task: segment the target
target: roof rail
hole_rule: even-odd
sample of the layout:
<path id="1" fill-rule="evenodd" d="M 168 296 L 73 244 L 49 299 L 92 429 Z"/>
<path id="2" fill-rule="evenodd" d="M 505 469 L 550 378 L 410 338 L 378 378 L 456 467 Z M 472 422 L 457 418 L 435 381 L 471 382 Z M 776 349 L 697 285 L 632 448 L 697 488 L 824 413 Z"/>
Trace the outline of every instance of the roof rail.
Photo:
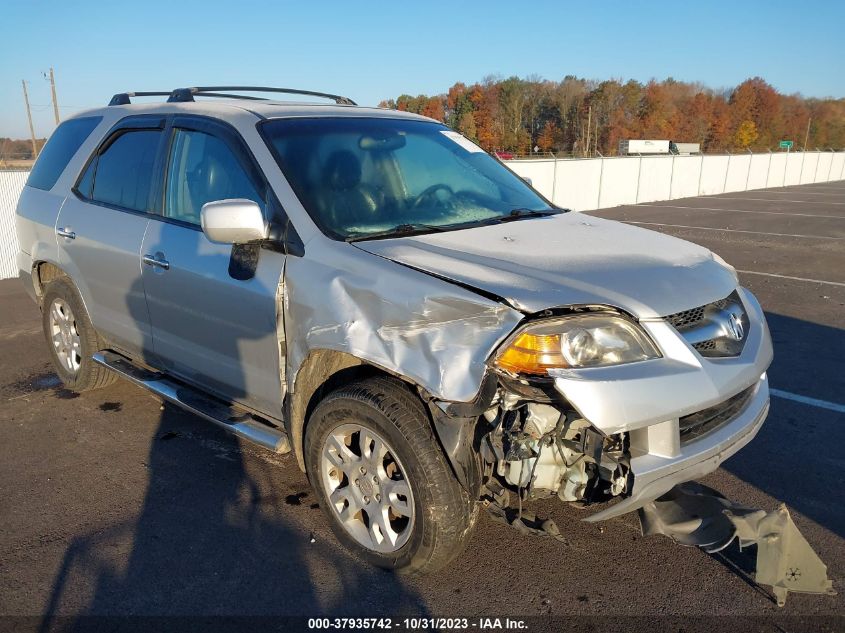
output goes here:
<path id="1" fill-rule="evenodd" d="M 169 96 L 171 92 L 161 92 L 156 91 L 152 92 L 134 92 L 118 93 L 113 96 L 108 104 L 109 106 L 122 105 L 126 105 L 131 104 L 130 97 L 162 96 Z"/>
<path id="2" fill-rule="evenodd" d="M 237 91 L 279 93 L 320 97 L 330 99 L 341 105 L 358 105 L 348 97 L 327 93 L 285 88 L 246 86 L 214 86 L 212 87 L 193 87 L 176 89 L 170 92 L 131 92 L 115 94 L 108 105 L 126 105 L 131 103 L 130 97 L 155 96 L 168 96 L 167 102 L 193 102 L 195 96 L 241 99 L 250 100 L 266 100 L 265 98 L 238 94 L 223 94 Z"/>

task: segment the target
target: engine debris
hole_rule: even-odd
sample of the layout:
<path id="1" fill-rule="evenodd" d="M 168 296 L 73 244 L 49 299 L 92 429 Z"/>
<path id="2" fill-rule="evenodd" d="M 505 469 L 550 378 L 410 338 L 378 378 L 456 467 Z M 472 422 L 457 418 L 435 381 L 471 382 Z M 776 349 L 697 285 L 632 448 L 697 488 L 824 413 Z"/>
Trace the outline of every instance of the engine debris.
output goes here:
<path id="1" fill-rule="evenodd" d="M 568 545 L 569 543 L 566 538 L 562 536 L 558 527 L 552 519 L 542 519 L 532 512 L 509 506 L 509 492 L 503 487 L 493 482 L 488 482 L 483 491 L 482 504 L 487 511 L 492 520 L 509 526 L 526 535 L 547 536 Z"/>

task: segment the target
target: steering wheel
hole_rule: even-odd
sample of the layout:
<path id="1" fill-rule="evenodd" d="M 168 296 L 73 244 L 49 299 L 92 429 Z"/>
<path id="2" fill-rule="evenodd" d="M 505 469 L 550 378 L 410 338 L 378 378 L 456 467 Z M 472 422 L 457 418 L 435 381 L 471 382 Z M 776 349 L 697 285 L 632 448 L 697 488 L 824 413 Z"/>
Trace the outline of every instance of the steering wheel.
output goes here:
<path id="1" fill-rule="evenodd" d="M 445 209 L 450 207 L 446 204 L 455 194 L 451 187 L 442 183 L 438 183 L 428 187 L 417 196 L 411 205 L 414 210 L 423 205 L 423 203 L 429 200 L 433 201 L 436 206 Z M 447 193 L 448 197 L 442 199 L 435 195 L 439 190 Z"/>

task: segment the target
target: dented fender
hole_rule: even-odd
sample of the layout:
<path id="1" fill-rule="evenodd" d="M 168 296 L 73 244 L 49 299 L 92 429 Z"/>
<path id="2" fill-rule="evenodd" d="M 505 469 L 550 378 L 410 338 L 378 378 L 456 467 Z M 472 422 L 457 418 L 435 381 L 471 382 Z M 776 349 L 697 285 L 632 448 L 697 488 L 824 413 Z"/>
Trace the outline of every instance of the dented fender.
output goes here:
<path id="1" fill-rule="evenodd" d="M 363 251 L 349 244 L 319 239 L 307 244 L 308 258 L 289 258 L 287 263 L 284 304 L 287 347 L 288 388 L 294 388 L 297 373 L 311 349 L 328 349 L 343 352 L 403 376 L 440 400 L 469 403 L 477 395 L 486 371 L 486 359 L 524 317 L 517 310 L 454 284 Z"/>
<path id="2" fill-rule="evenodd" d="M 307 404 L 296 390 L 313 379 L 299 381 L 301 375 L 328 377 L 332 372 L 309 366 L 329 359 L 341 369 L 356 364 L 369 364 L 411 383 L 425 393 L 427 400 L 471 404 L 478 397 L 488 370 L 486 361 L 501 342 L 513 331 L 524 315 L 515 309 L 463 287 L 372 254 L 345 243 L 318 236 L 306 244 L 307 258 L 287 257 L 283 302 L 286 349 L 285 377 L 287 392 L 293 405 L 288 407 L 288 426 L 295 449 L 299 452 Z M 448 426 L 440 425 L 441 442 L 448 442 Z M 465 413 L 451 409 L 448 418 L 465 417 Z M 462 469 L 453 459 L 456 474 Z"/>

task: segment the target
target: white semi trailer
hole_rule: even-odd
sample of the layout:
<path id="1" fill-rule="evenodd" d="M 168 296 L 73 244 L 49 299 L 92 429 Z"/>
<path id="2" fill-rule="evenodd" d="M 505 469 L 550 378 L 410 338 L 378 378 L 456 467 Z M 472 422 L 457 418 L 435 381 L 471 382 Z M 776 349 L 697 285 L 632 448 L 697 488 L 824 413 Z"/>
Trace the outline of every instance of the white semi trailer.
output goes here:
<path id="1" fill-rule="evenodd" d="M 668 155 L 670 152 L 670 140 L 632 140 L 620 140 L 619 149 L 619 155 Z"/>
<path id="2" fill-rule="evenodd" d="M 619 155 L 688 155 L 700 153 L 700 144 L 696 143 L 678 143 L 668 140 L 638 140 L 632 139 L 619 142 Z"/>
<path id="3" fill-rule="evenodd" d="M 699 143 L 679 143 L 672 142 L 670 145 L 670 150 L 673 154 L 680 155 L 687 155 L 700 154 L 701 152 Z"/>

